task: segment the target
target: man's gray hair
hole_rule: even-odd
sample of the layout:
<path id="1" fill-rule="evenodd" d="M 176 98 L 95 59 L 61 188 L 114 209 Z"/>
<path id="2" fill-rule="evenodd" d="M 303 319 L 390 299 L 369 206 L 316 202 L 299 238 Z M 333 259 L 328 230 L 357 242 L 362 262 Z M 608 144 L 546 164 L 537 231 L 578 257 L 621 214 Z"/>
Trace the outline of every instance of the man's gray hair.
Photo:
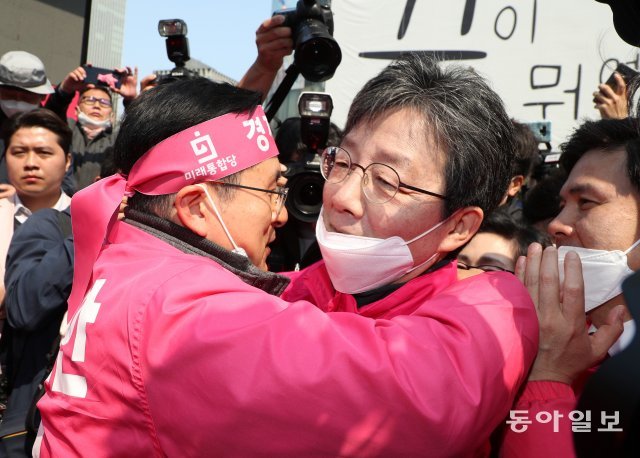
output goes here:
<path id="1" fill-rule="evenodd" d="M 507 189 L 514 155 L 514 137 L 512 124 L 501 99 L 475 71 L 468 67 L 456 66 L 441 67 L 435 59 L 411 52 L 386 67 L 381 73 L 366 83 L 356 96 L 350 108 L 345 130 L 345 136 L 359 124 L 372 122 L 383 116 L 402 109 L 412 109 L 424 120 L 426 138 L 432 138 L 445 153 L 446 216 L 465 206 L 477 206 L 487 212 L 498 206 Z M 428 188 L 428 182 L 421 185 Z"/>

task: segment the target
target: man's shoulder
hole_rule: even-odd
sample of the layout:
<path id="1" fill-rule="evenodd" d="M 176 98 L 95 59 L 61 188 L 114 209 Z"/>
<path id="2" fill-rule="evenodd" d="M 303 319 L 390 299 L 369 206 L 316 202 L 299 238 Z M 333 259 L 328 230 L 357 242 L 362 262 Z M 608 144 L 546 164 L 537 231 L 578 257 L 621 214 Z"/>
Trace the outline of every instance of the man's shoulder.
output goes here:
<path id="1" fill-rule="evenodd" d="M 35 236 L 42 238 L 49 236 L 57 237 L 64 232 L 61 227 L 61 213 L 70 218 L 67 208 L 61 212 L 53 208 L 46 208 L 37 211 L 30 216 L 24 223 L 20 225 L 14 236 L 18 240 Z"/>
<path id="2" fill-rule="evenodd" d="M 161 278 L 165 281 L 173 277 L 180 277 L 183 282 L 186 278 L 207 277 L 211 281 L 220 278 L 237 278 L 233 274 L 212 259 L 197 254 L 187 253 L 166 241 L 124 222 L 117 222 L 117 232 L 112 234 L 109 238 L 109 243 L 105 246 L 98 259 L 97 266 L 102 269 L 106 269 L 107 273 L 119 276 L 125 271 L 124 279 L 127 271 L 135 272 L 139 279 L 155 284 Z"/>
<path id="3" fill-rule="evenodd" d="M 533 305 L 529 294 L 527 290 L 517 277 L 512 274 L 504 272 L 487 272 L 457 280 L 441 292 L 436 299 L 440 297 L 444 299 L 454 296 L 467 303 L 472 305 L 489 304 L 510 304 L 514 306 L 531 308 L 533 311 Z"/>

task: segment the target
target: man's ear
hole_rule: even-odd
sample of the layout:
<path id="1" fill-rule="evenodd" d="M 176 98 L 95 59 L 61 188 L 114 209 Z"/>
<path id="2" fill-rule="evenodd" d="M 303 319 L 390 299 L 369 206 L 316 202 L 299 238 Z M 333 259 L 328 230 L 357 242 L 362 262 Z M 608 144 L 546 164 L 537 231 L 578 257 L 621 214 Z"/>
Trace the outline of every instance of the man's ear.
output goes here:
<path id="1" fill-rule="evenodd" d="M 523 175 L 517 175 L 513 177 L 512 177 L 508 187 L 507 193 L 509 197 L 513 197 L 516 196 L 521 189 L 524 184 L 525 178 Z"/>
<path id="2" fill-rule="evenodd" d="M 174 205 L 178 222 L 183 226 L 202 237 L 206 237 L 208 232 L 206 208 L 206 194 L 203 188 L 197 185 L 190 185 L 182 188 L 176 195 Z"/>
<path id="3" fill-rule="evenodd" d="M 450 217 L 452 220 L 449 225 L 450 229 L 448 233 L 440 243 L 437 251 L 442 252 L 451 252 L 466 244 L 477 232 L 483 220 L 484 214 L 481 208 L 474 206 L 469 206 L 458 210 Z"/>
<path id="4" fill-rule="evenodd" d="M 65 159 L 65 172 L 67 172 L 71 165 L 71 163 L 72 157 L 70 153 L 67 153 Z"/>

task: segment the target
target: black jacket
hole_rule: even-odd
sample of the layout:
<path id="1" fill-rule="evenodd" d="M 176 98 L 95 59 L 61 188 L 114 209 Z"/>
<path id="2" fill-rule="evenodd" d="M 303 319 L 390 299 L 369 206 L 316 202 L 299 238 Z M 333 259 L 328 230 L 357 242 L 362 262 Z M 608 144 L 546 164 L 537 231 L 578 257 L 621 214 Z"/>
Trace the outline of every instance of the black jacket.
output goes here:
<path id="1" fill-rule="evenodd" d="M 73 239 L 70 235 L 70 214 L 68 209 L 61 213 L 53 209 L 44 209 L 35 213 L 14 233 L 7 257 L 5 279 L 6 291 L 5 304 L 7 315 L 2 338 L 6 356 L 6 367 L 10 393 L 5 412 L 0 427 L 0 436 L 25 430 L 25 419 L 34 399 L 38 385 L 44 377 L 48 361 L 47 356 L 59 334 L 60 324 L 67 307 L 67 299 L 70 293 L 73 276 Z"/>

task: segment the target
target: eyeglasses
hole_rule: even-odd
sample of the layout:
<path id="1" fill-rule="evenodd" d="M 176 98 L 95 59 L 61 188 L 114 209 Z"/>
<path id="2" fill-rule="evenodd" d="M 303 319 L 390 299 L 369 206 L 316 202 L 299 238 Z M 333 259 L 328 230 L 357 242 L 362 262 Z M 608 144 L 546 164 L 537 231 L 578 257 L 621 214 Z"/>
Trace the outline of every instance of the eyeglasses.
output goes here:
<path id="1" fill-rule="evenodd" d="M 92 96 L 85 96 L 80 99 L 80 102 L 83 103 L 90 105 L 91 104 L 99 103 L 100 106 L 105 107 L 111 107 L 112 105 L 111 100 L 107 98 L 100 98 Z"/>
<path id="2" fill-rule="evenodd" d="M 236 184 L 217 181 L 212 181 L 211 183 L 238 188 L 269 193 L 271 196 L 271 200 L 273 216 L 274 220 L 279 215 L 281 211 L 284 206 L 288 193 L 289 189 L 281 186 L 276 186 L 276 190 L 269 190 L 261 188 L 254 187 Z"/>
<path id="3" fill-rule="evenodd" d="M 467 270 L 474 269 L 478 269 L 482 270 L 486 272 L 497 272 L 499 271 L 514 274 L 514 271 L 505 268 L 500 266 L 492 265 L 481 265 L 477 266 L 469 265 L 461 261 L 457 261 L 457 267 L 461 269 Z"/>
<path id="4" fill-rule="evenodd" d="M 402 183 L 396 170 L 387 165 L 379 163 L 371 163 L 366 168 L 352 162 L 350 155 L 346 150 L 340 147 L 328 147 L 323 151 L 321 165 L 321 174 L 328 183 L 340 183 L 349 176 L 355 167 L 363 170 L 363 176 L 361 180 L 361 187 L 366 198 L 371 202 L 380 204 L 391 201 L 401 187 L 443 199 L 447 198 L 443 195 Z"/>

